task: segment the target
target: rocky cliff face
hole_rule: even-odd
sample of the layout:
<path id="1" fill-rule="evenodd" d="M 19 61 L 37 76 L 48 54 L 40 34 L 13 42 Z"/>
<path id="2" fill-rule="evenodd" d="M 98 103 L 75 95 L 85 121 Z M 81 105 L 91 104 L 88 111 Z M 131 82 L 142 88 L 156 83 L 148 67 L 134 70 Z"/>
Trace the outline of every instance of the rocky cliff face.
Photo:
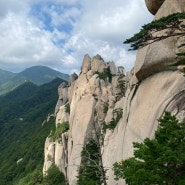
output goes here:
<path id="1" fill-rule="evenodd" d="M 123 181 L 115 182 L 112 169 L 113 163 L 127 158 L 133 155 L 133 151 L 132 142 L 137 141 L 141 142 L 147 137 L 153 137 L 157 126 L 157 119 L 161 117 L 165 110 L 170 111 L 181 120 L 185 121 L 185 78 L 182 72 L 175 68 L 171 69 L 168 64 L 174 61 L 179 48 L 178 46 L 183 44 L 185 37 L 176 36 L 163 40 L 159 41 L 139 49 L 135 65 L 131 72 L 125 76 L 124 68 L 117 68 L 113 62 L 104 62 L 100 55 L 91 58 L 86 54 L 84 58 L 80 75 L 73 74 L 70 79 L 69 86 L 62 84 L 59 88 L 59 100 L 56 107 L 56 125 L 61 124 L 66 121 L 69 121 L 69 130 L 61 135 L 59 140 L 52 142 L 47 137 L 45 145 L 45 159 L 43 171 L 45 173 L 51 164 L 54 162 L 65 175 L 70 185 L 76 185 L 77 170 L 81 163 L 81 154 L 82 148 L 89 138 L 93 138 L 96 128 L 102 129 L 102 125 L 108 125 L 114 116 L 114 110 L 120 110 L 122 115 L 114 129 L 106 129 L 103 136 L 104 141 L 101 147 L 103 165 L 107 170 L 106 174 L 108 185 L 124 185 Z M 179 11 L 184 12 L 184 1 L 178 0 L 165 0 L 155 15 L 155 20 L 165 15 Z M 65 109 L 68 102 L 70 106 L 70 113 Z M 185 52 L 184 46 L 179 50 Z M 171 7 L 171 2 L 174 7 L 170 9 L 165 7 Z"/>

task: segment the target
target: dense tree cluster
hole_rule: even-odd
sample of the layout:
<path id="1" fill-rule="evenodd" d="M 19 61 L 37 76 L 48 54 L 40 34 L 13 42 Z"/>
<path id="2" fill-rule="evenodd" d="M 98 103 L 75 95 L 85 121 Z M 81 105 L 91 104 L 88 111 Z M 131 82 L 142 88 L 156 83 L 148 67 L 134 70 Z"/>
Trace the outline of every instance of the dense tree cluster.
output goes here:
<path id="1" fill-rule="evenodd" d="M 53 164 L 48 170 L 47 173 L 47 175 L 43 177 L 43 180 L 42 185 L 66 185 L 65 177 L 64 176 L 62 172 L 60 172 L 57 166 Z"/>
<path id="2" fill-rule="evenodd" d="M 45 139 L 49 134 L 51 130 L 55 129 L 55 118 L 51 117 L 50 121 L 44 124 L 41 123 L 45 120 L 49 113 L 53 112 L 58 98 L 57 90 L 58 86 L 62 83 L 62 79 L 57 79 L 49 83 L 36 88 L 34 84 L 27 83 L 16 89 L 10 93 L 4 96 L 0 96 L 0 139 L 1 143 L 0 148 L 0 159 L 1 163 L 0 168 L 0 184 L 3 185 L 13 185 L 11 184 L 19 185 L 23 182 L 29 181 L 27 180 L 23 181 L 24 178 L 31 179 L 37 178 L 39 182 L 32 183 L 33 185 L 39 184 L 40 174 L 42 174 L 42 167 L 44 160 L 43 152 Z M 28 185 L 28 183 L 23 183 L 21 184 Z"/>
<path id="3" fill-rule="evenodd" d="M 145 185 L 152 185 L 156 184 L 165 185 L 181 185 L 185 184 L 185 123 L 177 120 L 175 116 L 173 116 L 168 112 L 166 112 L 163 117 L 159 121 L 159 125 L 158 129 L 155 134 L 155 139 L 148 139 L 150 138 L 145 139 L 143 143 L 139 143 L 137 142 L 133 143 L 135 149 L 134 153 L 134 157 L 120 162 L 115 163 L 113 168 L 114 170 L 115 176 L 117 180 L 121 178 L 125 179 L 129 185 L 136 185 L 140 184 Z"/>

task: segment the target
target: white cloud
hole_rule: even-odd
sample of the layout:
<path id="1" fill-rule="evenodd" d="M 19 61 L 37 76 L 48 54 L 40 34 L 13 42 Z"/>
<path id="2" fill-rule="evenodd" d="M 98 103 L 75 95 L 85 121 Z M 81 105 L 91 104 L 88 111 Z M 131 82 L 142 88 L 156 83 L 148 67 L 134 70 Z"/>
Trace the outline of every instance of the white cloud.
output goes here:
<path id="1" fill-rule="evenodd" d="M 111 44 L 122 42 L 122 40 L 133 34 L 137 30 L 139 29 L 144 22 L 151 20 L 151 16 L 146 17 L 146 9 L 143 0 L 122 1 L 118 0 L 107 3 L 107 0 L 102 0 L 95 3 L 90 3 L 84 0 L 83 0 L 84 12 L 81 19 L 78 23 L 75 28 L 78 33 L 79 29 L 85 36 L 95 39 L 99 39 L 107 41 L 113 43 Z"/>
<path id="2" fill-rule="evenodd" d="M 0 18 L 2 18 L 7 15 L 7 13 L 13 12 L 16 13 L 24 12 L 28 10 L 28 7 L 26 1 L 19 1 L 15 2 L 14 0 L 7 0 L 5 1 L 0 1 Z"/>
<path id="3" fill-rule="evenodd" d="M 24 64 L 24 66 L 28 66 L 32 65 L 36 65 L 39 63 L 48 64 L 54 62 L 58 62 L 63 55 L 62 50 L 54 45 L 52 41 L 55 37 L 54 37 L 56 33 L 54 31 L 54 35 L 51 33 L 41 29 L 28 19 L 21 17 L 12 13 L 7 15 L 7 16 L 0 24 L 1 29 L 3 34 L 0 35 L 0 47 L 1 53 L 0 57 L 1 65 L 5 66 L 7 64 L 9 68 L 9 65 L 15 67 L 19 65 Z"/>
<path id="4" fill-rule="evenodd" d="M 95 3 L 94 1 L 88 2 L 83 0 L 83 13 L 79 21 L 75 24 L 73 34 L 65 46 L 67 49 L 71 48 L 74 52 L 71 54 L 76 58 L 83 58 L 83 54 L 88 53 L 92 56 L 98 54 L 102 55 L 105 60 L 112 60 L 118 65 L 123 65 L 128 71 L 133 67 L 135 59 L 135 53 L 127 51 L 128 46 L 125 46 L 122 44 L 124 40 L 132 35 L 139 30 L 144 23 L 149 22 L 152 18 L 147 11 L 145 5 L 142 0 L 133 0 L 128 2 L 117 0 L 116 2 L 112 1 L 108 4 L 106 0 L 99 1 Z M 148 14 L 148 17 L 145 15 Z"/>
<path id="5" fill-rule="evenodd" d="M 115 61 L 117 65 L 125 66 L 128 71 L 133 66 L 135 55 L 136 54 L 128 52 L 126 47 L 122 43 L 124 40 L 134 34 L 144 23 L 149 22 L 152 18 L 147 11 L 143 0 L 136 0 L 128 1 L 118 0 L 107 2 L 107 0 L 100 0 L 102 1 L 93 0 L 89 1 L 85 0 L 28 0 L 15 2 L 12 0 L 8 0 L 0 2 L 0 27 L 1 31 L 0 40 L 0 48 L 1 52 L 0 57 L 0 68 L 16 71 L 21 70 L 26 67 L 34 65 L 46 65 L 66 72 L 79 71 L 84 54 L 88 53 L 92 56 L 98 53 L 107 61 Z M 36 7 L 34 14 L 32 7 Z M 37 6 L 41 7 L 38 13 Z M 41 17 L 46 15 L 49 17 Z"/>

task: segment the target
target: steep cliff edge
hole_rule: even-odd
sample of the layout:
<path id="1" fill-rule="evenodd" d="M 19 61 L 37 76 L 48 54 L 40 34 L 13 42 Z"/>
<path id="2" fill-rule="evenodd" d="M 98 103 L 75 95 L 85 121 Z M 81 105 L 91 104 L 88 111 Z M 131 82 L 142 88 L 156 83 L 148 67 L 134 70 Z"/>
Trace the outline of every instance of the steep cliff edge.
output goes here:
<path id="1" fill-rule="evenodd" d="M 178 52 L 180 46 L 180 52 L 185 52 L 184 40 L 184 36 L 175 36 L 151 44 L 139 49 L 135 65 L 131 72 L 125 76 L 124 68 L 117 68 L 113 62 L 106 62 L 98 55 L 92 58 L 87 55 L 84 58 L 80 75 L 73 74 L 70 78 L 69 86 L 64 84 L 59 87 L 59 100 L 56 107 L 56 125 L 63 124 L 67 121 L 69 122 L 69 130 L 61 134 L 57 140 L 52 142 L 50 138 L 46 138 L 45 149 L 45 161 L 43 170 L 44 174 L 51 165 L 54 162 L 65 175 L 70 185 L 75 185 L 77 180 L 78 170 L 81 163 L 81 153 L 83 146 L 88 142 L 89 138 L 93 138 L 98 127 L 100 133 L 103 133 L 103 143 L 101 146 L 101 150 L 103 165 L 106 170 L 107 184 L 112 185 L 116 184 L 123 185 L 123 181 L 115 182 L 112 169 L 113 163 L 127 158 L 133 155 L 133 149 L 132 142 L 137 141 L 141 142 L 147 137 L 152 138 L 157 127 L 157 119 L 161 117 L 165 110 L 169 111 L 176 115 L 180 120 L 185 121 L 185 78 L 182 72 L 176 68 L 170 69 L 169 64 L 175 61 L 175 57 Z M 165 0 L 155 15 L 155 19 L 159 18 L 178 11 L 185 12 L 184 7 L 181 0 L 177 0 L 173 1 L 173 8 L 165 8 L 170 6 L 171 0 Z M 113 128 L 108 127 L 115 116 L 116 110 L 122 115 Z"/>

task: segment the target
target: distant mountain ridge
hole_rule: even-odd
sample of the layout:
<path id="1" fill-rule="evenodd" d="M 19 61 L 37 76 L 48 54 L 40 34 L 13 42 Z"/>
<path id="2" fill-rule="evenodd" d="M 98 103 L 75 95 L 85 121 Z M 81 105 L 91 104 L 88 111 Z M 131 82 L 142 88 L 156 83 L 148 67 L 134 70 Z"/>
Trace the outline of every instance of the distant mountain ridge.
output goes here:
<path id="1" fill-rule="evenodd" d="M 42 85 L 51 81 L 55 79 L 56 78 L 60 78 L 68 82 L 69 76 L 68 74 L 64 74 L 60 72 L 45 66 L 34 66 L 29 68 L 28 68 L 19 73 L 14 73 L 0 69 L 0 95 L 2 95 L 13 90 L 20 85 L 24 83 L 29 81 L 37 85 Z"/>
<path id="2" fill-rule="evenodd" d="M 4 83 L 16 75 L 17 74 L 4 70 L 0 69 L 0 85 Z"/>

